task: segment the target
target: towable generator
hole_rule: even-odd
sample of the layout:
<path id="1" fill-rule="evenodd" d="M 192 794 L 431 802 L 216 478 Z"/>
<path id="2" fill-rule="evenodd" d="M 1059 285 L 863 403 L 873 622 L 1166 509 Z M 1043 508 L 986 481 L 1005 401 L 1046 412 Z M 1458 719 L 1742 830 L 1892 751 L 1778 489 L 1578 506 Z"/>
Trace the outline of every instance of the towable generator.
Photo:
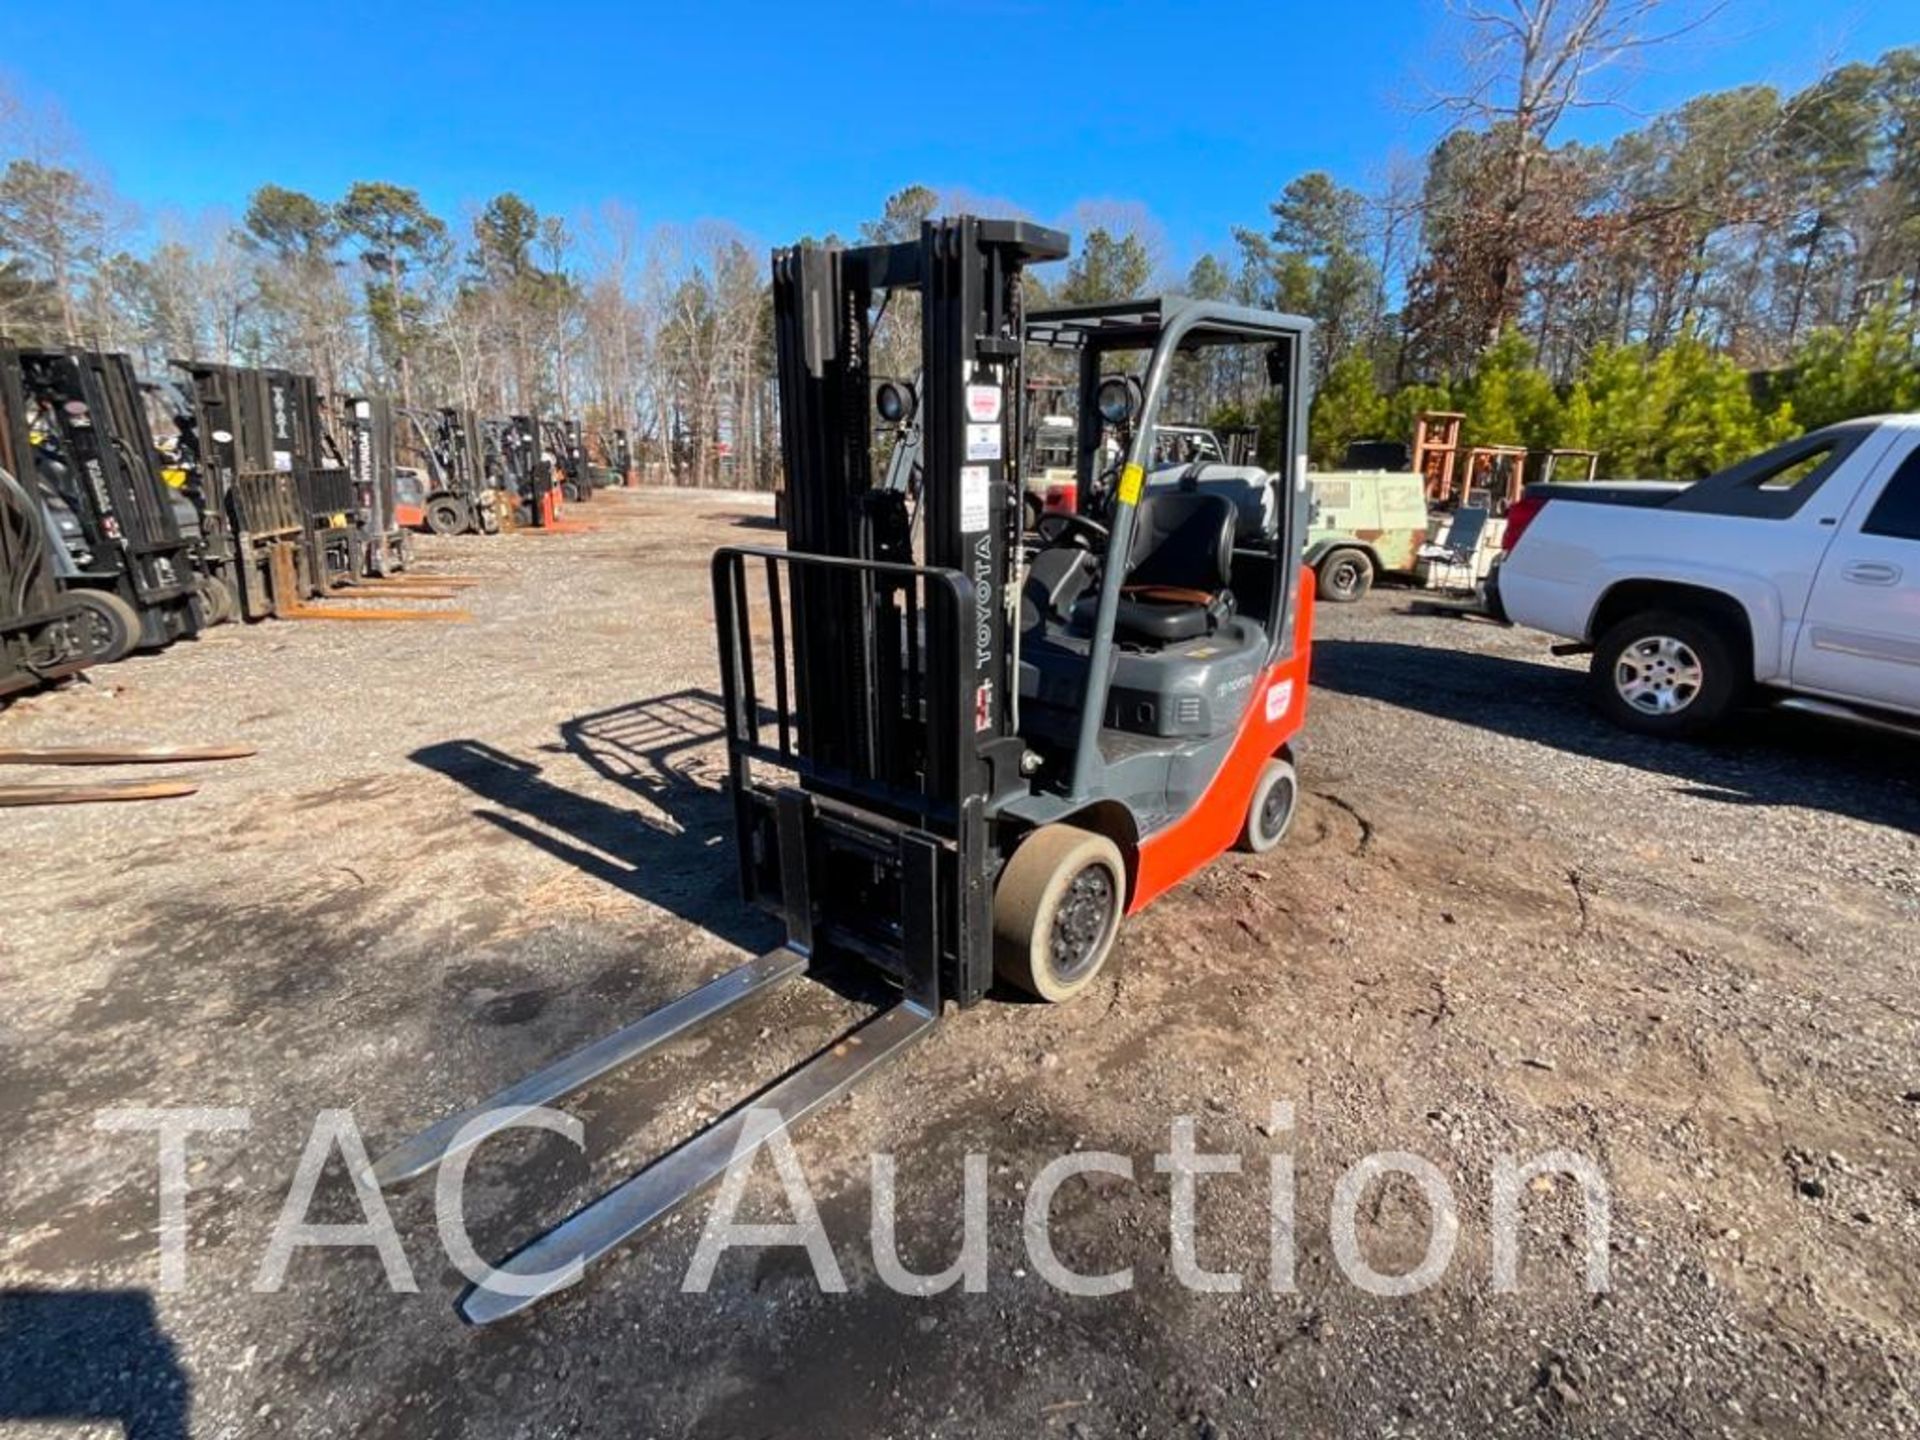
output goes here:
<path id="1" fill-rule="evenodd" d="M 1296 792 L 1289 746 L 1304 720 L 1312 590 L 1299 562 L 1310 321 L 1175 296 L 1025 315 L 1023 269 L 1068 254 L 1067 236 L 1026 222 L 958 218 L 925 223 L 917 241 L 853 248 L 802 246 L 773 256 L 773 293 L 790 549 L 721 548 L 712 559 L 727 751 L 743 894 L 785 920 L 787 942 L 387 1154 L 373 1169 L 381 1183 L 417 1175 L 770 987 L 830 963 L 867 968 L 891 984 L 894 1001 L 749 1102 L 790 1127 L 999 983 L 1050 1002 L 1086 993 L 1106 964 L 1123 920 L 1234 844 L 1265 851 L 1287 832 Z M 581 1268 L 680 1205 L 770 1132 L 742 1105 L 515 1254 L 461 1302 L 469 1321 L 495 1321 L 574 1281 Z M 1228 345 L 1260 350 L 1281 430 L 1269 473 L 1220 476 L 1203 463 L 1148 489 L 1157 421 L 1177 358 Z M 1076 451 L 1085 493 L 1108 492 L 1107 523 L 1065 516 L 1030 548 L 1022 538 L 1022 378 L 1028 342 L 1056 348 L 1077 365 L 1084 414 Z M 918 386 L 869 373 L 875 305 L 897 290 L 921 295 L 921 367 Z M 918 482 L 889 488 L 872 473 L 874 413 L 895 427 L 917 415 Z"/>
<path id="2" fill-rule="evenodd" d="M 176 494 L 159 476 L 159 457 L 148 421 L 145 397 L 126 355 L 71 349 L 17 349 L 0 347 L 8 410 L 24 414 L 33 463 L 17 480 L 24 485 L 39 484 L 44 508 L 72 522 L 62 528 L 66 542 L 54 553 L 56 572 L 69 592 L 88 591 L 103 633 L 103 660 L 117 659 L 134 649 L 154 649 L 197 634 L 210 619 L 202 594 L 205 582 L 194 558 L 198 541 L 184 530 Z"/>

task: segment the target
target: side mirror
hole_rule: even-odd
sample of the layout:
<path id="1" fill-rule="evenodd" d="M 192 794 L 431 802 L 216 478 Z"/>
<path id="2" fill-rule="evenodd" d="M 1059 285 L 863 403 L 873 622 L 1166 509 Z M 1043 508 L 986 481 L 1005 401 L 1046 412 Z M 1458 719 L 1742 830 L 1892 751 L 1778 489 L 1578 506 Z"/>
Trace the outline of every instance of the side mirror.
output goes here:
<path id="1" fill-rule="evenodd" d="M 1118 427 L 1132 420 L 1136 412 L 1136 392 L 1130 378 L 1125 376 L 1108 376 L 1101 380 L 1097 393 L 1097 408 L 1102 418 L 1108 425 Z"/>

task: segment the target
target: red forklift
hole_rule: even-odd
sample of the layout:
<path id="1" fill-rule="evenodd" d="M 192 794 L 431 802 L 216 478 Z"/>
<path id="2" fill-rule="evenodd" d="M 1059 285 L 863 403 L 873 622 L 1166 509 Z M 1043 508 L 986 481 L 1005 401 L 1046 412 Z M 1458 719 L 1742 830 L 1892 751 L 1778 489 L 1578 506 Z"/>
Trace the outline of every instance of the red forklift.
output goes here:
<path id="1" fill-rule="evenodd" d="M 910 242 L 846 248 L 808 244 L 774 254 L 773 296 L 790 548 L 725 547 L 713 555 L 713 579 L 738 864 L 744 897 L 785 920 L 787 942 L 386 1154 L 372 1169 L 381 1184 L 416 1176 L 773 986 L 828 965 L 864 967 L 891 984 L 893 1002 L 750 1100 L 790 1127 L 997 986 L 1058 1003 L 1086 993 L 1103 971 L 1124 919 L 1234 845 L 1265 851 L 1287 833 L 1297 791 L 1290 746 L 1304 718 L 1313 586 L 1300 563 L 1310 321 L 1175 296 L 1027 315 L 1022 271 L 1068 255 L 1066 235 L 1026 222 L 959 217 L 928 222 Z M 469 1322 L 494 1322 L 573 1282 L 582 1269 L 720 1177 L 749 1133 L 746 1102 L 513 1255 L 459 1305 Z M 1229 345 L 1260 351 L 1281 421 L 1261 504 L 1249 505 L 1200 463 L 1147 487 L 1159 415 L 1176 358 Z M 1107 522 L 1064 516 L 1030 543 L 1023 533 L 1024 366 L 1035 343 L 1076 362 L 1085 423 L 1076 442 L 1081 494 L 1108 493 Z M 921 296 L 920 383 L 907 386 L 870 374 L 875 308 L 903 290 Z M 917 484 L 890 485 L 874 473 L 874 414 L 895 425 L 912 409 L 920 446 Z"/>

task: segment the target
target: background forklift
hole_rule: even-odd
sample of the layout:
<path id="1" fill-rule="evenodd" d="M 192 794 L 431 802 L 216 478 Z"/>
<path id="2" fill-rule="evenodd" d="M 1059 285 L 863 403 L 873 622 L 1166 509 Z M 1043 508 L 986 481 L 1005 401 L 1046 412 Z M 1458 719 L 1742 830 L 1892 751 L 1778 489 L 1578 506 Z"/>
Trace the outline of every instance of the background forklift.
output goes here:
<path id="1" fill-rule="evenodd" d="M 846 249 L 806 245 L 774 255 L 773 292 L 790 549 L 722 548 L 712 561 L 728 757 L 744 895 L 785 919 L 787 943 L 388 1153 L 373 1168 L 382 1184 L 414 1176 L 771 986 L 820 965 L 851 964 L 889 981 L 899 999 L 753 1099 L 790 1126 L 1000 981 L 1051 1002 L 1083 994 L 1106 964 L 1122 920 L 1235 843 L 1264 851 L 1286 833 L 1296 792 L 1288 745 L 1304 719 L 1312 590 L 1298 561 L 1307 400 L 1307 320 L 1172 297 L 1024 316 L 1023 268 L 1068 254 L 1066 235 L 1024 222 L 957 218 L 925 223 L 917 241 Z M 1157 420 L 1176 356 L 1227 344 L 1263 349 L 1282 423 L 1259 524 L 1242 527 L 1249 509 L 1196 474 L 1147 494 Z M 477 1324 L 518 1311 L 718 1177 L 743 1146 L 765 1138 L 743 1105 L 523 1249 L 501 1267 L 513 1283 L 469 1290 L 461 1312 Z M 1103 467 L 1102 426 L 1083 425 L 1076 452 L 1082 492 L 1111 491 L 1110 525 L 1067 516 L 1030 556 L 1022 537 L 1023 370 L 1029 337 L 1077 360 L 1083 414 L 1099 413 L 1119 443 L 1119 462 Z M 892 291 L 920 292 L 922 369 L 918 386 L 883 383 L 869 371 L 875 308 Z M 896 426 L 917 409 L 918 484 L 875 483 L 874 410 Z M 1146 356 L 1143 379 L 1104 372 L 1126 355 Z"/>
<path id="2" fill-rule="evenodd" d="M 560 493 L 567 503 L 578 503 L 591 499 L 594 486 L 587 459 L 587 453 L 581 424 L 578 420 L 542 421 L 546 448 L 551 453 L 559 478 Z"/>
<path id="3" fill-rule="evenodd" d="M 419 460 L 426 476 L 419 521 L 429 532 L 441 536 L 497 533 L 501 524 L 501 481 L 489 468 L 485 428 L 473 410 L 451 406 L 432 411 L 402 411 L 411 431 L 413 456 Z"/>
<path id="4" fill-rule="evenodd" d="M 623 427 L 615 427 L 611 430 L 608 463 L 617 476 L 617 483 L 624 488 L 636 488 L 639 480 L 634 464 L 634 454 L 629 430 Z"/>
<path id="5" fill-rule="evenodd" d="M 359 592 L 447 599 L 447 593 L 367 577 L 362 568 L 363 542 L 351 471 L 329 465 L 317 485 L 305 467 L 309 437 L 319 434 L 319 414 L 311 382 L 279 372 L 194 361 L 174 361 L 186 377 L 187 408 L 179 416 L 178 460 L 189 472 L 187 490 L 202 508 L 204 533 L 221 541 L 207 546 L 213 575 L 228 589 L 244 618 L 320 619 L 349 621 L 457 619 L 458 612 L 381 609 L 329 609 L 308 603 L 358 580 Z M 314 404 L 303 424 L 299 406 Z M 325 509 L 329 504 L 346 504 L 346 512 Z"/>
<path id="6" fill-rule="evenodd" d="M 10 358 L 0 359 L 0 696 L 66 677 L 104 659 L 114 637 L 114 622 L 97 608 L 98 592 L 62 590 L 57 573 L 57 559 L 67 543 L 49 525 L 24 409 Z"/>
<path id="7" fill-rule="evenodd" d="M 559 491 L 557 484 L 555 453 L 544 448 L 543 442 L 551 428 L 534 416 L 516 415 L 509 418 L 499 430 L 499 446 L 510 495 L 516 498 L 519 523 L 533 529 L 554 529 L 558 523 Z"/>
<path id="8" fill-rule="evenodd" d="M 9 413 L 23 416 L 33 463 L 17 481 L 44 485 L 46 504 L 69 514 L 75 523 L 54 556 L 55 570 L 67 590 L 91 592 L 103 662 L 195 635 L 207 622 L 192 537 L 183 533 L 172 490 L 160 479 L 158 453 L 148 424 L 145 399 L 127 356 L 66 349 L 29 350 L 0 345 L 0 379 Z"/>
<path id="9" fill-rule="evenodd" d="M 349 395 L 339 401 L 338 411 L 345 438 L 345 457 L 351 476 L 361 534 L 356 575 L 366 577 L 396 576 L 406 569 L 411 559 L 411 532 L 400 517 L 397 485 L 394 410 L 391 401 L 385 396 Z"/>
<path id="10" fill-rule="evenodd" d="M 209 575 L 226 589 L 239 613 L 249 620 L 262 620 L 319 592 L 308 548 L 304 507 L 293 478 L 290 451 L 276 449 L 267 374 L 263 371 L 197 360 L 174 360 L 171 365 L 184 376 L 176 458 L 188 470 L 187 490 L 199 508 Z M 282 551 L 288 581 L 285 594 L 275 594 L 275 552 Z"/>

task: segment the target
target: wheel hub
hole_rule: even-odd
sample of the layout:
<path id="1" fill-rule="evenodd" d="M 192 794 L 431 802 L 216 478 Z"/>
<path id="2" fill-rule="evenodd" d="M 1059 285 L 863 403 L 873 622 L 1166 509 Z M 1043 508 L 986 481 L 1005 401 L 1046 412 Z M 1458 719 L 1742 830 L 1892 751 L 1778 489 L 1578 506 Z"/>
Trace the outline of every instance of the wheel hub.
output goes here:
<path id="1" fill-rule="evenodd" d="M 1614 666 L 1614 682 L 1618 695 L 1640 713 L 1657 716 L 1674 715 L 1688 708 L 1699 695 L 1705 680 L 1704 666 L 1690 646 L 1675 637 L 1654 635 L 1642 638 L 1625 649 Z"/>
<path id="2" fill-rule="evenodd" d="M 1261 808 L 1260 819 L 1262 834 L 1269 837 L 1275 835 L 1285 821 L 1293 803 L 1292 785 L 1284 781 L 1274 783 L 1264 798 Z"/>
<path id="3" fill-rule="evenodd" d="M 1076 874 L 1061 897 L 1053 918 L 1050 937 L 1050 956 L 1055 975 L 1061 982 L 1070 982 L 1082 975 L 1096 960 L 1112 920 L 1116 898 L 1111 875 L 1103 865 L 1088 865 Z"/>

